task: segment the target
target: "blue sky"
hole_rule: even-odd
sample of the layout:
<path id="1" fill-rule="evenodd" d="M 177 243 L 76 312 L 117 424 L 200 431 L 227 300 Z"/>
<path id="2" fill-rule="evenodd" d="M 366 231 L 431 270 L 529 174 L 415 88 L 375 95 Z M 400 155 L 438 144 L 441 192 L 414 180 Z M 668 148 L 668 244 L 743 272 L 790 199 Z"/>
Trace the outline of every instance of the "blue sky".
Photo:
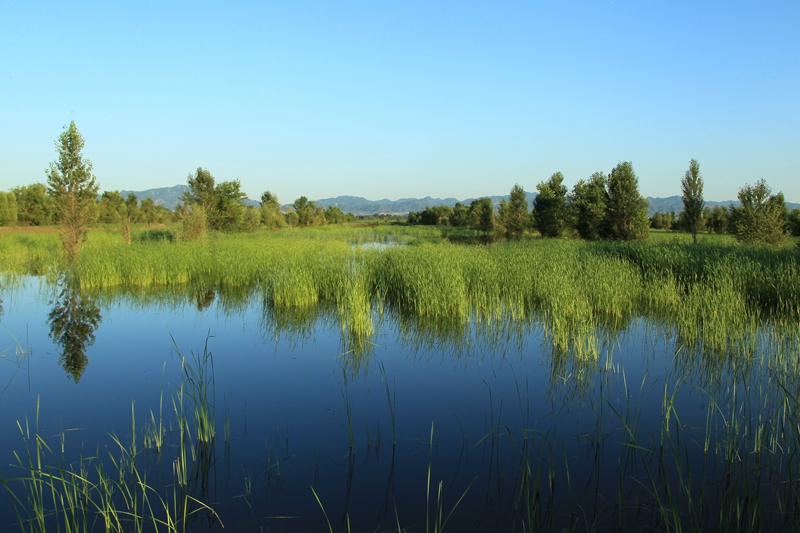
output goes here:
<path id="1" fill-rule="evenodd" d="M 44 171 L 56 155 L 53 142 L 72 119 L 86 140 L 84 155 L 91 160 L 102 189 L 142 189 L 180 184 L 200 165 L 220 180 L 238 179 L 251 199 L 268 189 L 287 203 L 304 194 L 312 199 L 351 194 L 371 199 L 432 196 L 464 198 L 506 193 L 517 182 L 530 191 L 557 170 L 564 173 L 568 187 L 598 170 L 607 172 L 621 160 L 632 161 L 644 196 L 680 195 L 679 182 L 691 158 L 699 159 L 708 200 L 733 199 L 741 186 L 762 178 L 793 203 L 800 199 L 800 2 L 557 1 L 539 2 L 302 2 L 115 2 L 0 2 L 0 190 L 45 180 Z"/>

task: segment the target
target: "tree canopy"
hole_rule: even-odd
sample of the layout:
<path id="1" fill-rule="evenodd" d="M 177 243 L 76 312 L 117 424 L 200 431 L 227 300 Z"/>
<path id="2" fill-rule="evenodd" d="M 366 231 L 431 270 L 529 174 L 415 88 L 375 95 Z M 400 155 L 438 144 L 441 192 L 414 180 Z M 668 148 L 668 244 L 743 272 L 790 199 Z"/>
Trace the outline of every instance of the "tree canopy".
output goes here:
<path id="1" fill-rule="evenodd" d="M 16 197 L 13 192 L 0 192 L 0 226 L 11 226 L 16 225 L 17 219 L 17 206 Z"/>
<path id="2" fill-rule="evenodd" d="M 573 222 L 580 236 L 585 239 L 597 239 L 608 236 L 607 217 L 607 208 L 608 196 L 606 188 L 607 178 L 603 172 L 595 172 L 588 181 L 584 180 L 578 181 L 569 197 L 569 203 Z"/>
<path id="3" fill-rule="evenodd" d="M 612 170 L 607 182 L 608 197 L 607 204 L 607 219 L 610 238 L 625 240 L 646 240 L 648 235 L 649 219 L 647 215 L 648 201 L 640 195 L 638 188 L 638 179 L 630 162 L 621 162 Z"/>
<path id="4" fill-rule="evenodd" d="M 556 237 L 560 236 L 565 226 L 566 204 L 566 198 L 567 188 L 563 185 L 564 175 L 560 172 L 556 172 L 545 182 L 541 182 L 536 186 L 538 193 L 534 201 L 533 210 L 533 226 L 543 237 Z"/>
<path id="5" fill-rule="evenodd" d="M 37 226 L 45 226 L 54 223 L 54 206 L 52 198 L 48 196 L 46 186 L 41 183 L 35 183 L 30 185 L 17 187 L 13 189 L 16 197 L 18 213 L 17 216 L 18 224 L 22 225 Z"/>
<path id="6" fill-rule="evenodd" d="M 247 197 L 241 190 L 240 180 L 226 181 L 217 184 L 215 179 L 208 170 L 199 167 L 196 171 L 188 176 L 187 180 L 189 189 L 183 193 L 182 200 L 189 205 L 201 207 L 205 216 L 208 229 L 227 231 L 235 231 L 243 228 L 244 223 L 245 207 L 242 201 Z"/>
<path id="7" fill-rule="evenodd" d="M 530 218 L 529 217 L 528 204 L 524 190 L 519 184 L 515 184 L 512 188 L 510 194 L 509 202 L 502 201 L 499 208 L 499 218 L 506 231 L 507 235 L 518 238 L 529 225 Z"/>
<path id="8" fill-rule="evenodd" d="M 764 245 L 779 246 L 787 242 L 789 236 L 785 229 L 788 224 L 788 213 L 782 193 L 771 195 L 771 188 L 761 179 L 753 185 L 746 185 L 739 190 L 738 196 L 741 206 L 730 208 L 730 217 L 737 240 L 744 243 Z"/>

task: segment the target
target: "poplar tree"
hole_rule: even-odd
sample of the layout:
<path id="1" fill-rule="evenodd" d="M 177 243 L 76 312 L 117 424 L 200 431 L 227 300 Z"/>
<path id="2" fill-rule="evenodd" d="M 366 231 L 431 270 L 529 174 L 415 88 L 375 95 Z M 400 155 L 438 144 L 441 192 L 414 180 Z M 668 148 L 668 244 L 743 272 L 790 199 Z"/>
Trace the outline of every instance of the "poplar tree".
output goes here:
<path id="1" fill-rule="evenodd" d="M 694 244 L 697 242 L 697 233 L 701 225 L 704 206 L 703 193 L 703 182 L 700 172 L 699 164 L 695 159 L 691 159 L 689 167 L 681 181 L 682 199 L 684 207 L 683 212 L 683 219 L 687 229 L 691 232 Z"/>
<path id="2" fill-rule="evenodd" d="M 50 164 L 50 168 L 46 171 L 48 194 L 53 198 L 57 214 L 62 227 L 60 236 L 63 247 L 70 263 L 74 262 L 80 248 L 85 241 L 87 230 L 95 213 L 95 199 L 98 193 L 99 186 L 92 172 L 92 163 L 83 157 L 84 141 L 73 120 L 64 130 L 55 143 L 59 158 Z"/>

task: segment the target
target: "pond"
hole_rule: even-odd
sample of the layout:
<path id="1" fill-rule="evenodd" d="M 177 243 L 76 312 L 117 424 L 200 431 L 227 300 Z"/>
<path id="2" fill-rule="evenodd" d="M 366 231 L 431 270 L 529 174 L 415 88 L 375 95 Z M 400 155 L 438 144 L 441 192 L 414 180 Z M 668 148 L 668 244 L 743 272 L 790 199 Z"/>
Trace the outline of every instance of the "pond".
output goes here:
<path id="1" fill-rule="evenodd" d="M 97 531 L 117 519 L 127 530 L 162 531 L 171 517 L 188 530 L 235 531 L 430 531 L 641 530 L 797 529 L 800 499 L 792 483 L 799 478 L 796 347 L 764 325 L 756 354 L 717 354 L 684 345 L 674 328 L 640 316 L 618 329 L 593 331 L 601 348 L 596 355 L 562 350 L 551 342 L 543 321 L 502 319 L 445 323 L 375 310 L 373 334 L 359 344 L 349 339 L 337 313 L 322 305 L 291 311 L 276 311 L 258 290 L 231 295 L 213 289 L 84 293 L 69 282 L 53 285 L 29 276 L 3 292 L 0 322 L 0 474 L 9 490 L 0 495 L 0 523 L 6 532 L 32 520 L 94 524 Z"/>

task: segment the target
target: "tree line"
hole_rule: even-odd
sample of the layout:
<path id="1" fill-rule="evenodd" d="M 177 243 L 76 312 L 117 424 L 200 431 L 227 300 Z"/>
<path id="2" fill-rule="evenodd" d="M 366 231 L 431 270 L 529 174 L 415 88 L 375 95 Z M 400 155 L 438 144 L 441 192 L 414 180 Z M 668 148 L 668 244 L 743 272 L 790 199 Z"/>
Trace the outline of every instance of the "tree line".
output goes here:
<path id="1" fill-rule="evenodd" d="M 443 206 L 426 207 L 423 211 L 409 213 L 408 222 L 414 224 L 455 226 L 502 233 L 511 238 L 519 238 L 524 232 L 536 232 L 545 237 L 571 236 L 591 240 L 601 239 L 646 240 L 650 228 L 688 231 L 696 243 L 698 232 L 732 233 L 739 241 L 752 244 L 783 245 L 791 235 L 800 236 L 800 209 L 788 210 L 782 193 L 773 194 L 763 178 L 753 185 L 746 185 L 738 191 L 739 206 L 707 208 L 703 198 L 703 182 L 698 161 L 692 159 L 681 181 L 683 209 L 677 218 L 674 213 L 657 213 L 648 218 L 648 202 L 638 191 L 638 179 L 630 162 L 621 162 L 608 174 L 597 172 L 575 184 L 570 192 L 563 183 L 564 175 L 558 171 L 536 186 L 537 193 L 530 211 L 523 187 L 517 184 L 511 189 L 509 201 L 503 200 L 495 211 L 490 198 L 475 199 L 469 206 L 459 203 L 453 207 Z"/>
<path id="2" fill-rule="evenodd" d="M 129 243 L 131 225 L 137 223 L 155 223 L 184 222 L 183 238 L 195 238 L 210 230 L 233 232 L 252 231 L 265 227 L 271 229 L 325 225 L 355 220 L 355 215 L 343 212 L 337 205 L 323 209 L 303 195 L 287 208 L 282 208 L 276 195 L 266 190 L 261 196 L 260 206 L 247 205 L 239 180 L 218 182 L 207 169 L 199 168 L 187 178 L 188 187 L 175 210 L 156 204 L 151 197 L 140 201 L 133 192 L 124 197 L 119 191 L 105 191 L 98 197 L 99 187 L 91 162 L 83 156 L 84 140 L 72 121 L 55 142 L 57 156 L 46 172 L 48 182 L 16 187 L 7 192 L 0 192 L 0 226 L 38 226 L 61 225 L 65 250 L 73 258 L 85 238 L 86 228 L 101 224 L 119 224 L 124 238 Z"/>
<path id="3" fill-rule="evenodd" d="M 274 229 L 342 223 L 357 219 L 352 213 L 345 213 L 337 206 L 330 206 L 325 210 L 303 196 L 297 199 L 292 206 L 282 208 L 274 194 L 268 191 L 261 195 L 260 207 L 244 204 L 245 196 L 241 191 L 238 180 L 216 184 L 214 177 L 206 169 L 200 168 L 188 178 L 189 188 L 174 211 L 156 203 L 150 197 L 140 201 L 134 192 L 124 196 L 118 191 L 106 191 L 86 205 L 86 219 L 89 226 L 101 224 L 118 224 L 123 222 L 152 224 L 180 222 L 194 210 L 202 209 L 206 215 L 206 230 L 235 231 L 250 231 L 265 227 Z M 0 226 L 40 226 L 61 225 L 62 215 L 56 204 L 57 195 L 42 182 L 16 187 L 7 192 L 0 192 Z"/>
<path id="4" fill-rule="evenodd" d="M 568 194 L 562 172 L 556 172 L 546 181 L 540 182 L 536 187 L 538 193 L 530 211 L 523 188 L 518 183 L 512 187 L 508 201 L 502 200 L 496 211 L 488 197 L 473 201 L 469 207 L 457 203 L 455 207 L 444 206 L 428 207 L 421 212 L 409 213 L 408 223 L 462 226 L 489 231 L 501 232 L 512 238 L 517 238 L 527 231 L 535 231 L 545 237 L 558 237 L 571 234 L 587 239 L 612 238 L 629 240 L 646 239 L 649 226 L 647 201 L 638 193 L 638 179 L 630 162 L 621 162 L 607 175 L 602 172 L 595 173 L 587 180 L 580 180 Z"/>
<path id="5" fill-rule="evenodd" d="M 535 186 L 538 193 L 530 211 L 523 188 L 518 183 L 512 187 L 508 201 L 503 200 L 496 210 L 490 198 L 480 198 L 467 205 L 425 207 L 424 211 L 408 213 L 408 223 L 468 227 L 518 238 L 525 232 L 534 231 L 545 237 L 575 236 L 585 239 L 645 240 L 651 227 L 688 230 L 696 242 L 698 231 L 728 232 L 744 243 L 779 245 L 784 244 L 791 234 L 800 235 L 800 209 L 788 211 L 782 193 L 773 194 L 763 179 L 739 189 L 739 206 L 706 208 L 703 198 L 703 183 L 698 162 L 693 158 L 680 183 L 684 208 L 680 215 L 658 213 L 648 218 L 648 202 L 638 191 L 638 179 L 630 162 L 621 162 L 607 174 L 599 172 L 577 182 L 569 192 L 560 171 Z M 124 238 L 130 244 L 130 226 L 135 223 L 183 222 L 182 238 L 195 239 L 210 230 L 233 232 L 327 225 L 355 220 L 355 216 L 334 205 L 324 209 L 302 195 L 289 208 L 283 208 L 273 193 L 266 191 L 261 195 L 259 207 L 246 204 L 239 180 L 217 181 L 208 170 L 201 167 L 187 177 L 187 187 L 176 210 L 170 210 L 148 198 L 141 201 L 132 193 L 125 198 L 117 191 L 107 191 L 98 197 L 99 184 L 92 172 L 92 163 L 83 157 L 84 140 L 72 121 L 55 142 L 58 157 L 46 171 L 47 184 L 36 183 L 0 193 L 0 225 L 60 225 L 62 242 L 69 257 L 74 259 L 89 227 L 98 223 L 119 224 Z"/>
<path id="6" fill-rule="evenodd" d="M 292 206 L 285 208 L 281 206 L 276 195 L 269 191 L 262 192 L 259 207 L 244 204 L 246 197 L 241 190 L 240 180 L 218 182 L 207 169 L 199 168 L 187 178 L 187 187 L 182 196 L 182 201 L 176 209 L 177 219 L 184 222 L 184 236 L 189 239 L 200 237 L 206 230 L 213 230 L 230 232 L 253 231 L 263 228 L 275 230 L 287 227 L 300 227 L 319 226 L 354 221 L 356 217 L 351 213 L 346 214 L 337 206 L 329 206 L 326 210 L 304 196 L 295 200 Z"/>
<path id="7" fill-rule="evenodd" d="M 7 192 L 0 192 L 0 225 L 5 226 L 19 225 L 24 226 L 45 226 L 62 224 L 61 214 L 56 204 L 56 199 L 52 191 L 48 192 L 47 186 L 41 182 L 24 186 L 18 186 Z M 133 223 L 163 223 L 175 221 L 175 212 L 161 205 L 156 204 L 152 198 L 146 198 L 140 201 L 133 192 L 124 197 L 117 191 L 106 191 L 99 197 L 95 198 L 93 203 L 87 204 L 87 217 L 90 225 L 119 223 L 124 217 L 129 217 Z"/>
<path id="8" fill-rule="evenodd" d="M 740 206 L 700 206 L 698 213 L 690 217 L 686 210 L 677 215 L 673 212 L 662 213 L 657 212 L 650 219 L 652 229 L 665 229 L 690 232 L 694 235 L 702 231 L 718 234 L 732 234 L 740 241 L 753 244 L 764 244 L 780 246 L 785 243 L 790 236 L 800 236 L 800 207 L 789 211 L 782 193 L 773 194 L 766 182 L 762 179 L 752 185 L 746 185 L 740 189 L 738 196 Z"/>

